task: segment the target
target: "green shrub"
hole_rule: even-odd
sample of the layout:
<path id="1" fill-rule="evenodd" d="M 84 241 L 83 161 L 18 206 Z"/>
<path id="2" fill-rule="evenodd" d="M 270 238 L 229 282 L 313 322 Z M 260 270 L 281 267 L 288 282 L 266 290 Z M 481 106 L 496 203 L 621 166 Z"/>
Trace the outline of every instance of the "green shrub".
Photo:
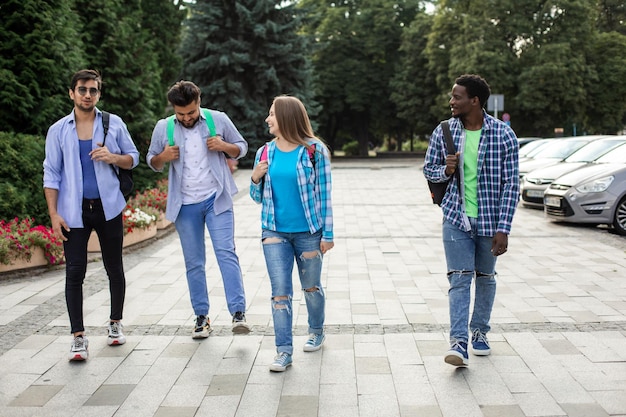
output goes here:
<path id="1" fill-rule="evenodd" d="M 359 145 L 358 141 L 352 141 L 345 143 L 342 148 L 346 156 L 358 156 L 359 154 Z"/>
<path id="2" fill-rule="evenodd" d="M 49 225 L 49 218 L 43 190 L 43 163 L 45 152 L 45 138 L 41 136 L 13 133 L 0 132 L 0 155 L 2 155 L 2 164 L 0 164 L 0 219 L 9 220 L 16 218 L 34 218 L 34 224 Z"/>

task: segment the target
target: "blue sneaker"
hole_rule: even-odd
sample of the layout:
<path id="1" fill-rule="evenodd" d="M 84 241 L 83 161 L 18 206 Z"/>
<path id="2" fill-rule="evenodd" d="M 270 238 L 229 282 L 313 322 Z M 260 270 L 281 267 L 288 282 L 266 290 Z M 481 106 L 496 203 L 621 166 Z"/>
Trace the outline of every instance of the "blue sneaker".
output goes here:
<path id="1" fill-rule="evenodd" d="M 444 359 L 446 363 L 454 366 L 461 367 L 465 367 L 469 364 L 467 348 L 467 342 L 458 341 L 454 340 L 451 344 L 450 350 L 446 354 Z"/>
<path id="2" fill-rule="evenodd" d="M 270 371 L 277 372 L 281 372 L 285 371 L 288 367 L 292 365 L 292 355 L 285 352 L 281 352 L 274 358 L 274 362 L 269 366 Z"/>
<path id="3" fill-rule="evenodd" d="M 479 329 L 475 329 L 472 333 L 472 342 L 473 354 L 479 356 L 486 356 L 490 354 L 490 346 L 487 338 L 485 333 L 482 333 Z"/>
<path id="4" fill-rule="evenodd" d="M 325 340 L 325 334 L 318 334 L 310 333 L 308 339 L 303 348 L 304 352 L 311 352 L 320 350 Z"/>

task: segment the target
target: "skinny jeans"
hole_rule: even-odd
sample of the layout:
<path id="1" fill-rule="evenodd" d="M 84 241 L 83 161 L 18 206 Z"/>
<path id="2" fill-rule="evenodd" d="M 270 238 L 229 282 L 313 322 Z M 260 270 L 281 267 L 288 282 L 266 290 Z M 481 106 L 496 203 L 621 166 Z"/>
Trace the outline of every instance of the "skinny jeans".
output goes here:
<path id="1" fill-rule="evenodd" d="M 322 229 L 312 234 L 310 232 L 286 233 L 262 229 L 262 245 L 267 268 L 271 284 L 272 297 L 271 304 L 277 352 L 293 354 L 293 336 L 292 332 L 293 318 L 293 289 L 292 276 L 295 260 L 308 314 L 308 333 L 322 334 L 325 317 L 325 295 L 321 282 L 321 275 L 323 256 L 320 249 Z M 278 297 L 286 297 L 286 299 L 275 299 Z"/>
<path id="2" fill-rule="evenodd" d="M 82 212 L 83 228 L 71 228 L 69 232 L 63 231 L 67 239 L 64 243 L 64 250 L 66 261 L 66 276 L 65 295 L 72 333 L 85 331 L 83 319 L 83 283 L 86 275 L 87 265 L 87 246 L 92 230 L 96 232 L 100 245 L 104 267 L 109 281 L 109 290 L 111 299 L 110 320 L 122 320 L 126 284 L 122 258 L 123 226 L 122 213 L 107 222 L 100 199 L 84 199 L 82 205 Z"/>

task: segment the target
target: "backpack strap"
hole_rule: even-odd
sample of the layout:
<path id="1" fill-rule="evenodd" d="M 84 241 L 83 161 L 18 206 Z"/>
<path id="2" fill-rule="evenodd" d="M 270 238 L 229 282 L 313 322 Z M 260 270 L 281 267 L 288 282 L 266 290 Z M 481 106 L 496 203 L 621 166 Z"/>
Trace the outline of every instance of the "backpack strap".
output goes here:
<path id="1" fill-rule="evenodd" d="M 106 112 L 107 111 L 102 111 L 102 121 L 104 133 L 104 137 L 102 145 L 104 147 L 105 143 L 109 128 L 110 117 L 110 113 Z"/>
<path id="2" fill-rule="evenodd" d="M 166 118 L 167 122 L 167 129 L 166 129 L 169 146 L 174 146 L 175 144 L 174 138 L 175 120 L 175 115 L 172 115 Z M 201 109 L 205 117 L 205 119 L 209 132 L 210 137 L 216 136 L 216 131 L 214 121 L 212 116 L 210 110 L 201 107 Z"/>
<path id="3" fill-rule="evenodd" d="M 310 148 L 307 148 L 307 153 L 308 151 L 309 158 L 314 168 L 315 168 L 315 148 L 316 150 L 315 144 L 312 144 Z M 266 160 L 267 160 L 267 152 L 268 154 L 267 144 L 265 144 L 264 146 L 263 144 L 263 149 L 260 157 L 259 162 Z"/>

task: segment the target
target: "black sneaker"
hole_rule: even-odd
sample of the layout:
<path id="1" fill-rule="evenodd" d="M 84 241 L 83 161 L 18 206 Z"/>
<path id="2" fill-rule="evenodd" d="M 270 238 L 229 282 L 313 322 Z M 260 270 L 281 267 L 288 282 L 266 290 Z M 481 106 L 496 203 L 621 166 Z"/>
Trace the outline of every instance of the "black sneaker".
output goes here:
<path id="1" fill-rule="evenodd" d="M 197 339 L 208 338 L 212 330 L 210 326 L 210 321 L 205 315 L 201 315 L 196 317 L 196 323 L 194 331 L 192 333 L 192 338 Z"/>
<path id="2" fill-rule="evenodd" d="M 245 313 L 240 311 L 233 314 L 232 323 L 232 332 L 235 334 L 247 334 L 250 332 L 250 328 L 246 322 Z"/>

